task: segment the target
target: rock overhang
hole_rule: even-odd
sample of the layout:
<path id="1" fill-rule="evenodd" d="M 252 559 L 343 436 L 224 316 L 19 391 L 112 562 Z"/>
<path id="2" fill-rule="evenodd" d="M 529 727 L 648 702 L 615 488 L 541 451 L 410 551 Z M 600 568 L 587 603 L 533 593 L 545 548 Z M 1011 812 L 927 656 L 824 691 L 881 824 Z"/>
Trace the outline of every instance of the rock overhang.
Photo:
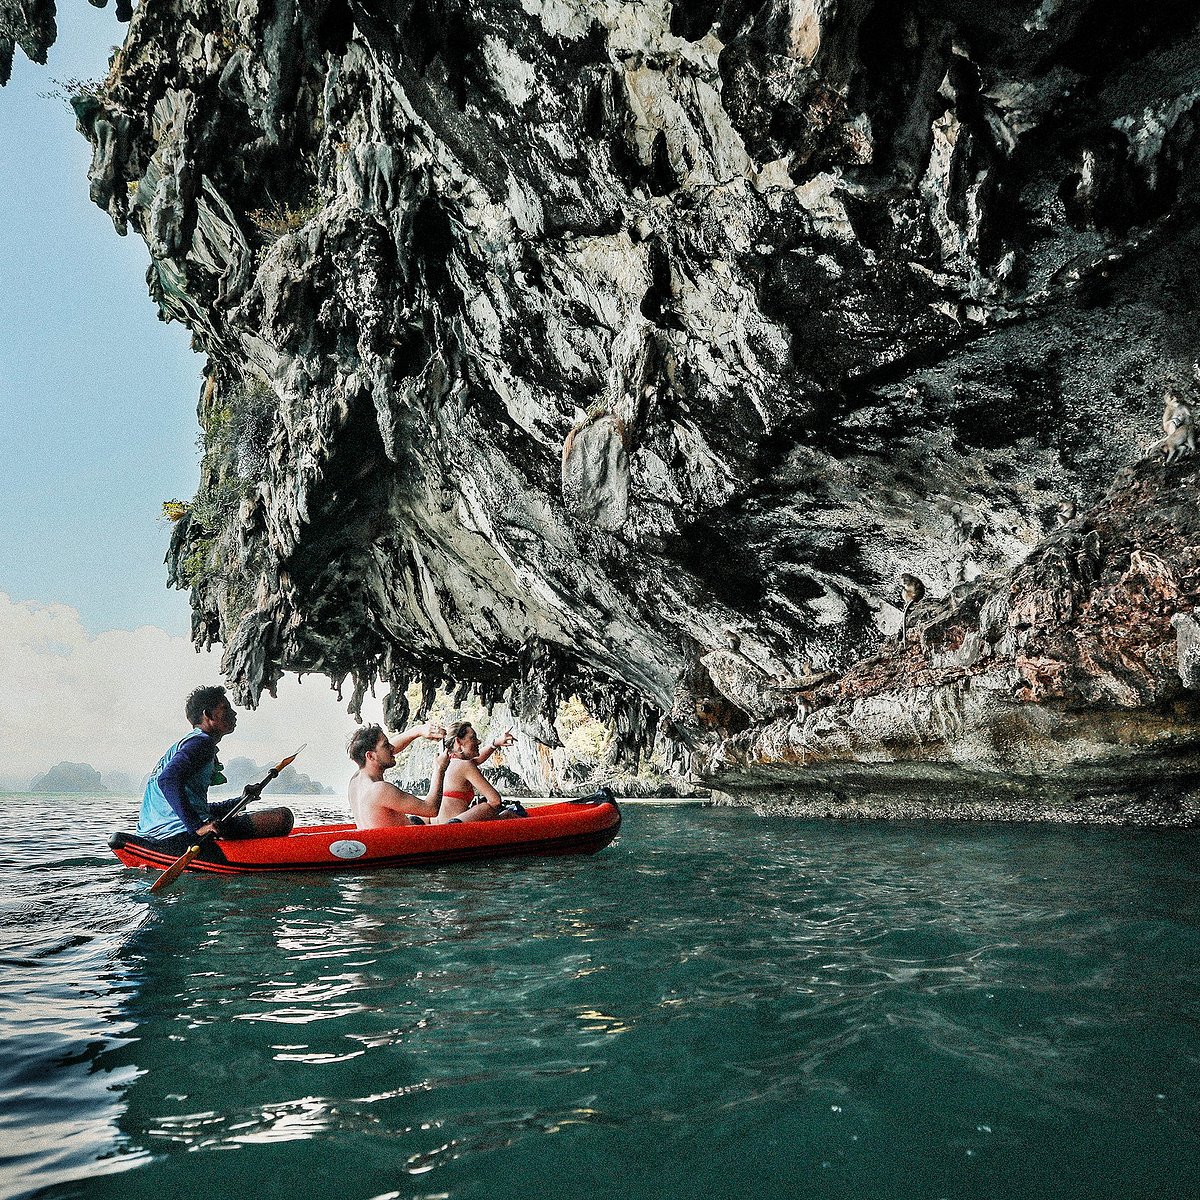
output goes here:
<path id="1" fill-rule="evenodd" d="M 1050 534 L 1056 505 L 1094 506 L 1151 438 L 1163 383 L 1188 376 L 1198 338 L 1186 255 L 1195 245 L 1196 21 L 1175 5 L 1161 22 L 1093 1 L 970 12 L 956 4 L 525 3 L 264 6 L 201 0 L 145 3 L 85 125 L 96 147 L 92 192 L 122 227 L 131 222 L 152 248 L 151 286 L 164 313 L 193 327 L 217 395 L 237 396 L 252 379 L 271 391 L 276 408 L 269 452 L 221 518 L 180 524 L 171 569 L 192 590 L 198 638 L 223 642 L 230 681 L 251 702 L 287 669 L 386 681 L 399 699 L 408 680 L 473 684 L 490 699 L 508 693 L 528 725 L 552 737 L 547 715 L 565 690 L 582 689 L 644 740 L 660 713 L 670 734 L 708 754 L 769 718 L 780 686 L 870 660 L 899 619 L 898 574 L 919 573 L 934 599 L 976 581 L 998 585 Z M 202 493 L 238 474 L 236 456 L 206 462 Z M 734 637 L 740 666 L 720 663 Z"/>

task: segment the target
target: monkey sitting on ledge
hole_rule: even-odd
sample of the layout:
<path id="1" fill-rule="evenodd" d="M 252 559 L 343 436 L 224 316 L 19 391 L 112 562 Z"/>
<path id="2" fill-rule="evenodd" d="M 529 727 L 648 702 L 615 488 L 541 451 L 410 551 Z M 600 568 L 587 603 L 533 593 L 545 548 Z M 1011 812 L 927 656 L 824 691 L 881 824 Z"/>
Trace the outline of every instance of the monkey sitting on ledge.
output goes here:
<path id="1" fill-rule="evenodd" d="M 1183 399 L 1177 388 L 1169 386 L 1165 389 L 1162 425 L 1165 436 L 1153 445 L 1148 452 L 1147 456 L 1163 453 L 1167 463 L 1196 452 L 1195 432 L 1191 408 Z"/>

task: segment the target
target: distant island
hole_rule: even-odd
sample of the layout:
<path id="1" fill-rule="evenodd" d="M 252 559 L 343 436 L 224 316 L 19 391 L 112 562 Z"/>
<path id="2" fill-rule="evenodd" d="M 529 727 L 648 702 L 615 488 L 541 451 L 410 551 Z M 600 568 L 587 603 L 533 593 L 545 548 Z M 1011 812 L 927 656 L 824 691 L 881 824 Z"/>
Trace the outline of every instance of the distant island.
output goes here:
<path id="1" fill-rule="evenodd" d="M 106 789 L 111 793 L 119 795 L 140 795 L 144 788 L 146 775 L 135 776 L 126 771 L 114 770 L 102 772 L 102 781 Z"/>
<path id="2" fill-rule="evenodd" d="M 29 791 L 48 793 L 107 793 L 108 789 L 103 784 L 100 772 L 87 764 L 63 761 L 57 764 L 44 774 L 34 778 L 29 785 Z"/>
<path id="3" fill-rule="evenodd" d="M 270 783 L 271 790 L 281 793 L 297 795 L 333 795 L 335 791 L 289 765 Z M 271 768 L 266 765 L 260 765 L 250 758 L 238 757 L 229 760 L 224 769 L 227 785 L 214 785 L 213 796 L 220 796 L 223 786 L 238 791 L 248 783 L 261 781 Z"/>
<path id="4" fill-rule="evenodd" d="M 88 764 L 63 761 L 31 780 L 28 791 L 41 793 L 140 794 L 144 786 L 144 779 L 139 783 L 131 776 L 117 771 L 105 776 Z M 236 757 L 223 767 L 227 783 L 214 784 L 212 795 L 217 798 L 236 794 L 248 783 L 262 781 L 270 768 L 245 757 Z M 280 793 L 298 795 L 334 795 L 333 789 L 289 766 L 271 783 L 271 790 Z M 106 786 L 105 778 L 111 786 Z"/>

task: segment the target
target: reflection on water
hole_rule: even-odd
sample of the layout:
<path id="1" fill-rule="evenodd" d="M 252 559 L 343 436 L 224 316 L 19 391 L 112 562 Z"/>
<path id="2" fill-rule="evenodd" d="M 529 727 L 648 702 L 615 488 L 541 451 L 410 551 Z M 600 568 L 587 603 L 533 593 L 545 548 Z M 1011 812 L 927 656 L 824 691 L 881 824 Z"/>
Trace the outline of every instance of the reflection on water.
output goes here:
<path id="1" fill-rule="evenodd" d="M 596 857 L 319 877 L 186 878 L 162 899 L 147 896 L 148 876 L 123 869 L 102 851 L 104 826 L 70 829 L 51 801 L 0 801 L 8 857 L 3 861 L 4 1164 L 12 1193 L 94 1197 L 214 1194 L 320 1198 L 586 1196 L 603 1187 L 624 1197 L 766 1195 L 862 1197 L 1187 1195 L 1200 1163 L 1195 1015 L 1200 994 L 1196 840 L 1189 835 L 1061 829 L 797 823 L 726 810 L 636 809 L 619 841 Z"/>

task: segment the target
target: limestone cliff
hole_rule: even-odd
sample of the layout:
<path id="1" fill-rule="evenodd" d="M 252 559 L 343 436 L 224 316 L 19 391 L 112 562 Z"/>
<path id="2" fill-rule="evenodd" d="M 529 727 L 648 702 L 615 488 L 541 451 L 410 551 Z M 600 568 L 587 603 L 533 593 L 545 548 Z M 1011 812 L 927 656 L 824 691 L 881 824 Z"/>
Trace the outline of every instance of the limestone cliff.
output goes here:
<path id="1" fill-rule="evenodd" d="M 908 639 L 854 665 L 845 674 L 790 689 L 793 710 L 716 747 L 706 766 L 733 791 L 759 803 L 774 791 L 809 813 L 1032 817 L 1193 825 L 1200 814 L 1198 730 L 1200 704 L 1200 510 L 1196 503 L 1200 472 L 1154 456 L 1120 472 L 1112 491 L 1092 510 L 1066 522 L 1005 579 L 957 586 L 947 598 L 914 606 Z"/>
<path id="2" fill-rule="evenodd" d="M 94 149 L 92 197 L 151 248 L 150 288 L 165 317 L 187 322 L 210 367 L 199 410 L 208 441 L 201 491 L 177 528 L 172 578 L 192 588 L 196 639 L 223 643 L 227 676 L 250 703 L 289 669 L 387 685 L 399 721 L 407 683 L 463 685 L 508 700 L 528 733 L 550 742 L 557 700 L 575 690 L 616 721 L 626 746 L 645 745 L 657 727 L 728 791 L 797 793 L 839 772 L 895 784 L 895 761 L 932 763 L 915 781 L 1050 776 L 1092 795 L 1100 745 L 1154 743 L 1154 769 L 1134 753 L 1111 790 L 1129 797 L 1166 769 L 1178 794 L 1195 769 L 1195 471 L 1157 455 L 1114 484 L 1156 437 L 1166 383 L 1188 383 L 1199 346 L 1196 309 L 1198 17 L 1194 4 L 1048 0 L 982 6 L 939 0 L 145 0 L 102 89 L 75 102 Z M 924 581 L 903 651 L 885 649 L 900 625 L 900 574 Z"/>

